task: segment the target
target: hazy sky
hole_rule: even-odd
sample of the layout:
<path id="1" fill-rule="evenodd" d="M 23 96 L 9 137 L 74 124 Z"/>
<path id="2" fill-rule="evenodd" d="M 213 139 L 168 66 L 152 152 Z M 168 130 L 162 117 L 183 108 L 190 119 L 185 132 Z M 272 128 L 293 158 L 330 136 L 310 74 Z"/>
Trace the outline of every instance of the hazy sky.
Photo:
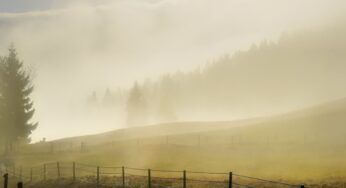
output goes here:
<path id="1" fill-rule="evenodd" d="M 46 137 L 50 139 L 81 134 L 92 133 L 118 128 L 123 126 L 120 120 L 116 125 L 110 121 L 84 118 L 84 103 L 87 96 L 94 90 L 104 90 L 108 87 L 112 89 L 119 87 L 127 87 L 135 80 L 142 80 L 148 77 L 154 78 L 163 73 L 179 70 L 190 70 L 200 66 L 227 53 L 231 53 L 239 49 L 246 49 L 250 45 L 265 39 L 275 40 L 284 32 L 290 32 L 310 27 L 317 27 L 333 20 L 345 12 L 346 0 L 303 0 L 214 0 L 0 0 L 0 53 L 5 54 L 8 47 L 12 42 L 17 48 L 21 59 L 34 68 L 36 89 L 34 97 L 37 110 L 36 119 L 40 121 L 40 126 L 33 136 L 33 141 Z"/>

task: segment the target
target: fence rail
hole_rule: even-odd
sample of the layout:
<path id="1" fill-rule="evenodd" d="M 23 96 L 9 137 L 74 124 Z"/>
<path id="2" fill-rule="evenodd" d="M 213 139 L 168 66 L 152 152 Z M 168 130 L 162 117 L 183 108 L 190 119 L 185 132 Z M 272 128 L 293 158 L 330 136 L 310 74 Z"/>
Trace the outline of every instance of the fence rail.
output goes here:
<path id="1" fill-rule="evenodd" d="M 298 185 L 264 179 L 238 174 L 231 172 L 226 173 L 222 172 L 209 172 L 178 170 L 169 170 L 149 169 L 121 166 L 101 166 L 72 162 L 55 162 L 53 163 L 46 163 L 41 165 L 28 168 L 4 167 L 0 168 L 1 173 L 16 179 L 25 185 L 29 185 L 34 183 L 53 179 L 70 178 L 75 182 L 79 179 L 83 179 L 97 187 L 117 187 L 121 188 L 140 187 L 145 187 L 152 188 L 161 187 L 193 188 L 198 187 L 237 188 L 274 187 L 287 187 L 304 188 L 304 185 Z"/>

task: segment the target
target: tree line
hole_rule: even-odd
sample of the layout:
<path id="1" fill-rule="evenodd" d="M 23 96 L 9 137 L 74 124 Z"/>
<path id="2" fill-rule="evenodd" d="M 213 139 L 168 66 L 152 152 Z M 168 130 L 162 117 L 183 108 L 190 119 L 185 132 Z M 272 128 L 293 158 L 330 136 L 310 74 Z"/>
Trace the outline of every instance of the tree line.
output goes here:
<path id="1" fill-rule="evenodd" d="M 346 90 L 343 86 L 346 79 L 345 73 L 346 67 L 344 61 L 346 57 L 346 49 L 341 47 L 346 43 L 346 36 L 341 34 L 346 32 L 346 26 L 335 27 L 331 26 L 321 30 L 313 30 L 309 32 L 283 34 L 277 42 L 263 41 L 258 44 L 252 45 L 249 49 L 236 52 L 231 55 L 226 55 L 214 60 L 202 67 L 189 71 L 179 71 L 164 75 L 158 79 L 135 82 L 131 88 L 122 90 L 121 106 L 127 114 L 127 121 L 129 125 L 137 124 L 141 125 L 149 123 L 144 119 L 153 119 L 150 123 L 159 123 L 180 120 L 184 121 L 223 120 L 261 116 L 276 113 L 285 113 L 289 109 L 297 109 L 297 107 L 315 105 L 317 101 L 325 101 L 346 97 Z"/>
<path id="2" fill-rule="evenodd" d="M 35 111 L 33 101 L 30 96 L 34 89 L 32 82 L 32 78 L 29 69 L 25 68 L 23 62 L 19 60 L 17 52 L 14 47 L 10 47 L 6 56 L 0 56 L 0 145 L 4 153 L 7 154 L 13 151 L 15 144 L 30 142 L 30 135 L 39 123 L 31 121 Z"/>

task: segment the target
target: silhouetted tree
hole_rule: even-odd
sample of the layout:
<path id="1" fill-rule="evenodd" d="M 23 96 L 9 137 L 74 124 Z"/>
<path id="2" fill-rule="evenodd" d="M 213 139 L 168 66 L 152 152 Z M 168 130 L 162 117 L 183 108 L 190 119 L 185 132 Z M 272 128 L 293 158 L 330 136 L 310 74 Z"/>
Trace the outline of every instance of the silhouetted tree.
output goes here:
<path id="1" fill-rule="evenodd" d="M 112 93 L 109 88 L 107 88 L 104 96 L 102 100 L 102 102 L 103 106 L 108 107 L 114 107 L 114 103 L 115 103 L 114 97 Z"/>
<path id="2" fill-rule="evenodd" d="M 2 146 L 4 144 L 5 140 L 4 141 L 5 126 L 4 117 L 5 109 L 5 105 L 3 96 L 4 88 L 4 71 L 5 73 L 4 66 L 4 58 L 0 57 L 0 145 Z"/>
<path id="3" fill-rule="evenodd" d="M 143 124 L 147 123 L 146 122 L 146 102 L 143 95 L 137 82 L 136 81 L 132 89 L 130 90 L 127 102 L 127 123 L 129 126 L 133 126 Z"/>
<path id="4" fill-rule="evenodd" d="M 11 151 L 14 143 L 24 140 L 29 141 L 29 137 L 33 130 L 37 127 L 38 123 L 32 123 L 31 120 L 33 116 L 35 111 L 33 107 L 33 102 L 30 97 L 30 95 L 34 88 L 31 82 L 31 77 L 28 71 L 23 68 L 23 63 L 19 61 L 16 50 L 12 46 L 9 50 L 8 56 L 2 58 L 1 63 L 1 97 L 2 103 L 1 118 L 3 138 L 5 143 L 5 151 Z"/>

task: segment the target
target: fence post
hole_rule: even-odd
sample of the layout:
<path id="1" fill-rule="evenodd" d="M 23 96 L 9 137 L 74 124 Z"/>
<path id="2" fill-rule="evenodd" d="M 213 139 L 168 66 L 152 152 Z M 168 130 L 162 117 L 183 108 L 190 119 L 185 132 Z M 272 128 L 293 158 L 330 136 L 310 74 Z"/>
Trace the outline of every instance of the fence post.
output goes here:
<path id="1" fill-rule="evenodd" d="M 17 188 L 23 188 L 23 183 L 22 182 L 18 182 L 17 184 Z"/>
<path id="2" fill-rule="evenodd" d="M 232 188 L 233 180 L 233 174 L 231 171 L 229 174 L 229 188 Z"/>
<path id="3" fill-rule="evenodd" d="M 99 187 L 99 181 L 100 175 L 99 177 L 100 173 L 100 168 L 101 167 L 97 166 L 97 187 Z"/>
<path id="4" fill-rule="evenodd" d="M 4 181 L 4 188 L 7 188 L 8 186 L 8 173 L 7 173 L 3 175 Z"/>
<path id="5" fill-rule="evenodd" d="M 123 165 L 122 170 L 122 182 L 123 188 L 125 188 L 125 168 Z"/>
<path id="6" fill-rule="evenodd" d="M 148 169 L 148 188 L 151 188 L 151 171 L 152 170 Z"/>
<path id="7" fill-rule="evenodd" d="M 30 179 L 31 183 L 33 179 L 33 170 L 34 169 L 30 168 Z"/>
<path id="8" fill-rule="evenodd" d="M 76 169 L 75 162 L 73 162 L 73 181 L 75 181 L 76 177 Z"/>
<path id="9" fill-rule="evenodd" d="M 183 188 L 186 188 L 186 170 L 184 170 L 183 173 Z"/>
<path id="10" fill-rule="evenodd" d="M 61 174 L 60 173 L 60 165 L 58 161 L 57 163 L 57 176 L 59 179 Z"/>
<path id="11" fill-rule="evenodd" d="M 46 164 L 44 164 L 43 167 L 43 176 L 45 182 L 46 179 Z"/>

